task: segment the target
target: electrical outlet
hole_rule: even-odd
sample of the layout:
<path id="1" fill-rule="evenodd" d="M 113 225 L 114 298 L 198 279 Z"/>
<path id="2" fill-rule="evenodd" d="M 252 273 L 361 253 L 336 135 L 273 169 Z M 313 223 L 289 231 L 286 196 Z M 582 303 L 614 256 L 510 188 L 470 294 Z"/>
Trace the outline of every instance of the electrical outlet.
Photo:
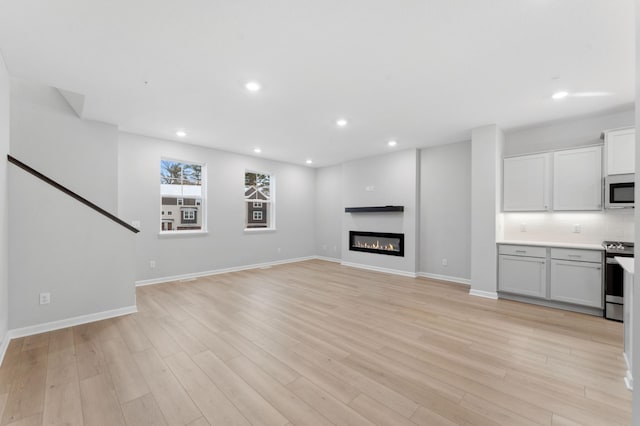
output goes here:
<path id="1" fill-rule="evenodd" d="M 48 304 L 50 303 L 50 293 L 48 292 L 44 293 L 40 293 L 39 296 L 39 300 L 41 305 Z"/>
<path id="2" fill-rule="evenodd" d="M 527 224 L 525 223 L 521 223 L 520 226 L 520 232 L 527 232 Z"/>
<path id="3" fill-rule="evenodd" d="M 141 222 L 139 220 L 135 220 L 131 222 L 131 225 L 136 228 L 139 229 L 141 228 Z"/>
<path id="4" fill-rule="evenodd" d="M 279 255 L 282 251 L 282 249 L 281 248 L 277 248 L 277 252 Z"/>
<path id="5" fill-rule="evenodd" d="M 445 258 L 443 258 L 442 261 L 442 266 L 445 266 L 445 268 L 448 264 L 448 260 Z"/>
<path id="6" fill-rule="evenodd" d="M 574 224 L 573 228 L 573 232 L 576 233 L 581 233 L 582 228 L 580 224 Z"/>
<path id="7" fill-rule="evenodd" d="M 149 263 L 149 267 L 152 269 L 154 269 L 156 266 L 156 262 L 155 260 L 151 260 Z"/>

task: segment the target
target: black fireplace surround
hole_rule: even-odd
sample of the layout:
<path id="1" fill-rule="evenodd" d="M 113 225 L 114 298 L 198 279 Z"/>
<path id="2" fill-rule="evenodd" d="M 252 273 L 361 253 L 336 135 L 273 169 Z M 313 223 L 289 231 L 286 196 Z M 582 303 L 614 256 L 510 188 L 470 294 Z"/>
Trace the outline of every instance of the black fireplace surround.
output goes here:
<path id="1" fill-rule="evenodd" d="M 353 251 L 357 251 L 396 256 L 404 256 L 404 234 L 390 233 L 355 231 L 349 231 L 349 249 Z"/>

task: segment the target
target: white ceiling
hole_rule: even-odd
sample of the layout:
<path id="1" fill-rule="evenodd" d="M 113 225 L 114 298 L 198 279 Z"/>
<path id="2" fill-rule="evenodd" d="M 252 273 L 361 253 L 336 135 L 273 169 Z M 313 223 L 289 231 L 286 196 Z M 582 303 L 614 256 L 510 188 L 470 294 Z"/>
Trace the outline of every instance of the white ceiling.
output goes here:
<path id="1" fill-rule="evenodd" d="M 506 129 L 628 106 L 634 101 L 634 0 L 228 0 L 1 0 L 0 5 L 0 48 L 12 76 L 84 95 L 83 118 L 117 124 L 121 130 L 178 141 L 175 131 L 183 129 L 189 134 L 183 141 L 252 155 L 255 147 L 262 148 L 261 156 L 301 164 L 310 157 L 318 167 L 397 149 L 429 146 L 469 139 L 472 127 L 495 123 Z M 606 92 L 606 96 L 573 96 L 554 102 L 549 96 L 561 88 L 573 93 Z M 264 89 L 250 94 L 243 86 L 249 80 L 258 80 Z M 350 120 L 347 128 L 337 128 L 334 121 L 341 116 Z M 385 145 L 390 138 L 399 141 L 395 149 Z"/>

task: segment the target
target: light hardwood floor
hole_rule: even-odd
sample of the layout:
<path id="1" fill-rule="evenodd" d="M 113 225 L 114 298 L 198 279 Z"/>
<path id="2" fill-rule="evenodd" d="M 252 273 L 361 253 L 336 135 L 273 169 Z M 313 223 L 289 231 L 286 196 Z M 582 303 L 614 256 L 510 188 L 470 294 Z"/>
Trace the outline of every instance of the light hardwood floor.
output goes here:
<path id="1" fill-rule="evenodd" d="M 468 296 L 468 288 L 424 279 L 412 279 L 354 269 L 323 261 L 307 262 L 138 288 L 137 293 L 139 313 L 12 341 L 0 371 L 0 423 L 15 425 L 65 424 L 70 425 L 247 425 L 251 424 L 290 425 L 356 424 L 361 425 L 630 425 L 631 394 L 623 385 L 622 325 L 600 318 L 502 300 L 497 301 Z"/>

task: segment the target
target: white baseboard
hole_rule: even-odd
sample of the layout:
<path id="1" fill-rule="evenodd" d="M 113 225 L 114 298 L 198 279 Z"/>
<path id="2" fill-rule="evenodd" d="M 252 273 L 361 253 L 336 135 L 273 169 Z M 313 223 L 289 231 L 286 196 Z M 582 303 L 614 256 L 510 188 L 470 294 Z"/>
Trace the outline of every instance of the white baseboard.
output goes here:
<path id="1" fill-rule="evenodd" d="M 490 292 L 473 289 L 470 289 L 469 294 L 473 296 L 481 297 L 491 299 L 497 300 L 498 296 L 497 292 Z"/>
<path id="2" fill-rule="evenodd" d="M 430 273 L 423 272 L 419 272 L 417 275 L 420 277 L 456 283 L 470 286 L 471 282 L 471 279 L 450 276 Z"/>
<path id="3" fill-rule="evenodd" d="M 368 270 L 396 275 L 414 278 L 416 278 L 418 274 L 414 273 L 400 270 L 378 267 L 369 265 L 353 263 L 349 262 L 341 262 L 341 265 L 355 268 Z"/>
<path id="4" fill-rule="evenodd" d="M 628 390 L 633 391 L 633 377 L 630 369 L 630 365 L 629 360 L 626 353 L 624 351 L 623 353 L 623 358 L 624 358 L 627 369 L 626 371 L 626 375 L 624 379 L 625 384 Z"/>
<path id="5" fill-rule="evenodd" d="M 341 263 L 342 262 L 341 259 L 322 256 L 314 256 L 314 259 L 320 260 L 337 263 Z"/>
<path id="6" fill-rule="evenodd" d="M 10 339 L 13 339 L 56 330 L 69 327 L 97 321 L 129 314 L 136 313 L 138 308 L 134 305 L 126 307 L 90 314 L 60 320 L 16 329 L 9 330 L 8 335 Z"/>
<path id="7" fill-rule="evenodd" d="M 136 281 L 135 286 L 142 286 L 151 285 L 175 281 L 193 279 L 202 277 L 215 275 L 233 272 L 237 272 L 246 270 L 263 268 L 273 266 L 310 260 L 317 259 L 317 256 L 309 256 L 305 257 L 295 258 L 290 259 L 240 266 L 206 271 L 170 276 Z"/>
<path id="8" fill-rule="evenodd" d="M 1 367 L 3 361 L 11 339 L 8 332 L 7 332 L 3 338 L 1 343 L 0 346 L 0 365 Z"/>

